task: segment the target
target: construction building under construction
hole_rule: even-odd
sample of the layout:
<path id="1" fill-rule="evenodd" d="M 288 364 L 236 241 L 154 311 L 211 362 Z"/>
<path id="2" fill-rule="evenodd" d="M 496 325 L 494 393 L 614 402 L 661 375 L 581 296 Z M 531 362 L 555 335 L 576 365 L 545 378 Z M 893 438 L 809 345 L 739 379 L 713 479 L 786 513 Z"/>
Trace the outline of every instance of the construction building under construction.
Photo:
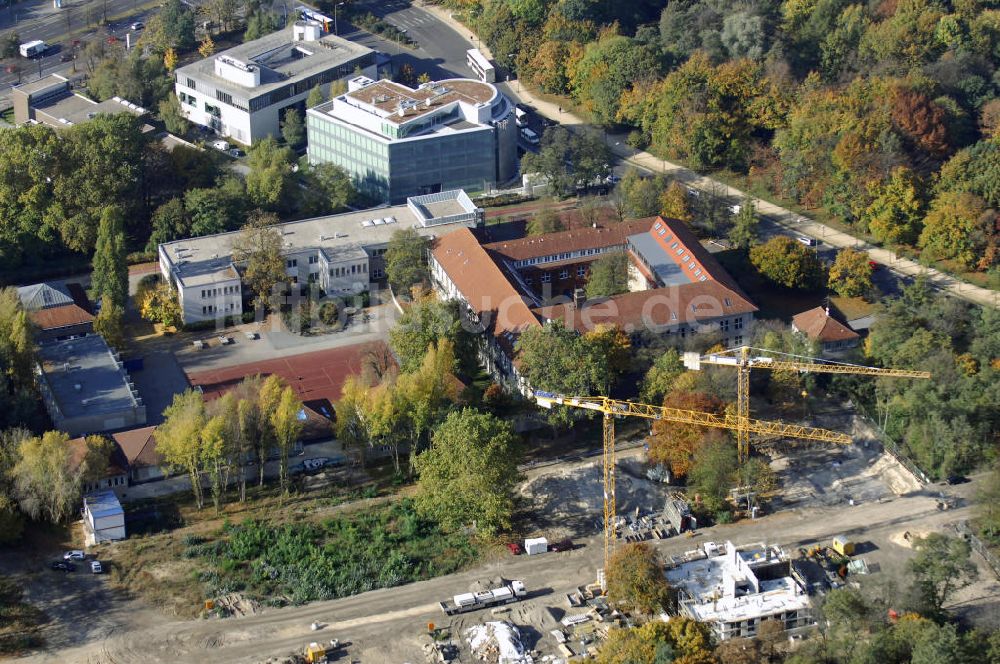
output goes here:
<path id="1" fill-rule="evenodd" d="M 805 583 L 794 570 L 789 559 L 779 547 L 756 544 L 736 547 L 730 542 L 722 544 L 707 541 L 700 549 L 672 562 L 666 571 L 667 580 L 678 592 L 677 613 L 709 624 L 720 641 L 732 638 L 750 638 L 758 635 L 761 624 L 769 620 L 776 620 L 791 634 L 816 625 Z"/>

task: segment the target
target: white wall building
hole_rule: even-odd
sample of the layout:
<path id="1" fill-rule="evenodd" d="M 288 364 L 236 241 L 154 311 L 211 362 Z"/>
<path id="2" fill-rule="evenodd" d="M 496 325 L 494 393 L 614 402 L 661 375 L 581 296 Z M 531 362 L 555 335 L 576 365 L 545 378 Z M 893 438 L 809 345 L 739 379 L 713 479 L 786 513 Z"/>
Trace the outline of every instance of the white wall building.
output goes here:
<path id="1" fill-rule="evenodd" d="M 114 492 L 110 490 L 84 496 L 84 520 L 85 539 L 88 546 L 108 541 L 122 540 L 126 538 L 124 512 Z"/>
<path id="2" fill-rule="evenodd" d="M 779 547 L 758 544 L 736 547 L 730 541 L 722 545 L 706 541 L 698 555 L 679 561 L 666 571 L 667 580 L 678 592 L 678 613 L 709 624 L 720 641 L 732 638 L 751 638 L 757 635 L 762 622 L 769 620 L 779 621 L 787 632 L 794 633 L 816 624 L 804 582 L 793 569 L 790 560 Z"/>
<path id="3" fill-rule="evenodd" d="M 384 254 L 394 233 L 400 229 L 413 228 L 426 237 L 441 236 L 456 228 L 478 226 L 484 224 L 484 211 L 476 207 L 464 191 L 459 190 L 409 198 L 405 205 L 378 208 L 279 224 L 275 226 L 282 235 L 287 276 L 290 284 L 315 283 L 327 295 L 356 294 L 369 289 L 371 283 L 384 279 Z M 161 274 L 177 291 L 183 319 L 186 324 L 242 315 L 244 298 L 239 268 L 232 260 L 233 240 L 239 235 L 239 231 L 169 242 L 159 246 L 158 251 Z"/>
<path id="4" fill-rule="evenodd" d="M 323 32 L 323 26 L 317 21 L 297 21 L 291 26 L 178 69 L 175 73 L 175 89 L 183 114 L 192 122 L 214 129 L 217 133 L 248 145 L 265 137 L 278 135 L 285 108 L 296 107 L 304 112 L 304 103 L 311 89 L 318 84 L 327 96 L 331 82 L 353 76 L 359 72 L 376 77 L 375 52 L 364 46 Z"/>

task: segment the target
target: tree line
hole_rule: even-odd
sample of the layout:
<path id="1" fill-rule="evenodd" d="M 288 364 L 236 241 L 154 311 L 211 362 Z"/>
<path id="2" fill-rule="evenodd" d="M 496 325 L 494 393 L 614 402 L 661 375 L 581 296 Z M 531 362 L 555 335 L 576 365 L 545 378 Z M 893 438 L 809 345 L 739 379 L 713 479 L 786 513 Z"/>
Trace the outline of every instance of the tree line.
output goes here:
<path id="1" fill-rule="evenodd" d="M 991 3 L 980 0 L 959 3 L 919 0 L 868 4 L 839 0 L 805 2 L 772 0 L 734 9 L 716 1 L 612 3 L 596 0 L 453 0 L 493 53 L 498 63 L 547 93 L 569 97 L 599 125 L 631 127 L 630 144 L 702 170 L 728 169 L 748 176 L 751 187 L 826 212 L 886 245 L 908 245 L 930 260 L 945 260 L 957 269 L 997 273 L 997 232 L 1000 102 L 997 98 L 997 49 L 1000 45 L 1000 15 Z"/>

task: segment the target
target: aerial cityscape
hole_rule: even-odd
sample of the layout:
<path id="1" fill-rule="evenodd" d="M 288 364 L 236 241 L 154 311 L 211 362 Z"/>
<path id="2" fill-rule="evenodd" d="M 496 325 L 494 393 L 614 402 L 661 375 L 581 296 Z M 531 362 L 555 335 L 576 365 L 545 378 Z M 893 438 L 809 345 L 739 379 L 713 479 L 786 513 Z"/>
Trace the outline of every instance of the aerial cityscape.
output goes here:
<path id="1" fill-rule="evenodd" d="M 0 9 L 0 660 L 89 664 L 369 664 L 1000 664 L 1000 5 L 990 0 L 626 0 L 10 0 Z"/>

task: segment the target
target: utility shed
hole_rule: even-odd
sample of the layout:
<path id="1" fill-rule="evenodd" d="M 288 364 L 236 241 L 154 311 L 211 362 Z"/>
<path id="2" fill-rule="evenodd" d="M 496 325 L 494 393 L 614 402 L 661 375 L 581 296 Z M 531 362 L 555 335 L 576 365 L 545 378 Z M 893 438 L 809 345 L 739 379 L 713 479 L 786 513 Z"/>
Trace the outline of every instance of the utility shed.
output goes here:
<path id="1" fill-rule="evenodd" d="M 122 540 L 126 538 L 124 518 L 124 511 L 113 491 L 102 491 L 84 496 L 84 525 L 86 540 L 88 546 L 108 541 Z"/>

